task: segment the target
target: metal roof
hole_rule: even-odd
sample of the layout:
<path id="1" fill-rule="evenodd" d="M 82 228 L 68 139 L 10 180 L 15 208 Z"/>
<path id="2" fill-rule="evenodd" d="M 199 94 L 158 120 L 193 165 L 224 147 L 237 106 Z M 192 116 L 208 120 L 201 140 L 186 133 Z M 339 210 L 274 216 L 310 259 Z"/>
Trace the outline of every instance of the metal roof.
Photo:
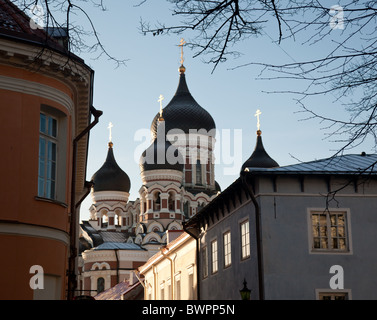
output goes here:
<path id="1" fill-rule="evenodd" d="M 128 243 L 110 242 L 106 242 L 92 249 L 95 251 L 102 250 L 145 250 L 138 245 L 133 243 Z"/>
<path id="2" fill-rule="evenodd" d="M 274 168 L 255 168 L 247 167 L 245 170 L 252 174 L 325 174 L 377 174 L 376 165 L 377 167 L 377 154 L 367 154 L 364 153 L 360 154 L 355 154 L 343 155 L 334 157 L 296 164 Z"/>
<path id="3" fill-rule="evenodd" d="M 216 128 L 214 120 L 208 111 L 207 111 L 198 104 L 192 96 L 187 86 L 185 74 L 181 72 L 179 82 L 175 95 L 163 110 L 163 117 L 166 123 L 166 132 L 176 129 L 181 130 L 188 134 L 191 132 L 191 129 L 206 129 L 210 136 L 216 134 L 211 130 Z M 151 128 L 152 135 L 155 137 L 157 132 L 159 113 L 157 113 L 152 121 Z"/>

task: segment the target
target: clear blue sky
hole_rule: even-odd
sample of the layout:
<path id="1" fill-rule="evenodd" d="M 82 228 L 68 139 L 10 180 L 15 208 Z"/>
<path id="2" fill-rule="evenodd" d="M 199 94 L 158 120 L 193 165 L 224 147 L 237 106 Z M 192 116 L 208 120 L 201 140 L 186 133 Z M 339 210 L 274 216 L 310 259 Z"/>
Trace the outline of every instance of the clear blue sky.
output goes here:
<path id="1" fill-rule="evenodd" d="M 107 13 L 89 6 L 87 9 L 92 18 L 103 43 L 110 54 L 120 59 L 128 59 L 127 66 L 117 68 L 104 56 L 97 60 L 93 60 L 96 54 L 79 54 L 95 70 L 94 95 L 94 106 L 104 112 L 98 124 L 92 130 L 90 136 L 87 176 L 88 181 L 102 165 L 106 157 L 108 146 L 108 125 L 111 121 L 114 126 L 112 130 L 115 157 L 119 165 L 131 178 L 130 201 L 138 198 L 141 181 L 138 163 L 134 159 L 134 152 L 141 142 L 135 140 L 135 133 L 141 129 L 149 129 L 152 119 L 159 110 L 158 98 L 160 94 L 165 95 L 164 106 L 168 103 L 173 96 L 177 86 L 179 77 L 178 70 L 180 57 L 179 36 L 142 36 L 138 30 L 140 18 L 151 22 L 160 21 L 168 22 L 172 20 L 167 1 L 148 1 L 140 7 L 134 7 L 140 1 L 106 1 Z M 284 94 L 267 94 L 262 91 L 299 89 L 302 83 L 283 80 L 268 81 L 256 80 L 261 69 L 254 67 L 244 67 L 230 70 L 235 67 L 249 62 L 284 63 L 303 60 L 318 56 L 322 49 L 332 44 L 330 38 L 314 47 L 302 46 L 299 39 L 294 43 L 290 40 L 284 41 L 280 46 L 273 42 L 278 36 L 277 26 L 271 25 L 260 38 L 252 38 L 239 44 L 237 48 L 243 55 L 238 58 L 219 65 L 216 71 L 211 75 L 213 65 L 204 64 L 200 58 L 192 58 L 193 52 L 185 47 L 184 53 L 187 83 L 195 100 L 211 114 L 219 131 L 242 129 L 242 159 L 238 159 L 240 165 L 248 158 L 254 149 L 256 138 L 256 119 L 254 115 L 257 109 L 261 110 L 261 127 L 264 146 L 267 151 L 281 166 L 298 163 L 291 155 L 302 161 L 308 161 L 330 157 L 340 145 L 325 139 L 325 131 L 319 121 L 299 121 L 306 117 L 296 112 L 301 110 L 294 100 L 295 96 Z M 347 116 L 339 102 L 335 103 L 332 95 L 312 99 L 309 105 L 317 111 L 332 116 Z M 238 177 L 237 173 L 229 175 L 224 174 L 224 168 L 231 167 L 221 156 L 216 167 L 216 179 L 223 190 Z M 80 220 L 89 220 L 89 208 L 91 201 L 90 196 L 82 203 Z M 371 143 L 355 149 L 351 153 L 371 152 Z M 183 34 L 188 40 L 193 34 Z M 228 153 L 233 156 L 234 151 L 231 147 Z M 221 150 L 220 154 L 226 155 L 226 150 Z M 84 19 L 78 15 L 77 20 Z M 334 39 L 340 35 L 334 34 Z"/>

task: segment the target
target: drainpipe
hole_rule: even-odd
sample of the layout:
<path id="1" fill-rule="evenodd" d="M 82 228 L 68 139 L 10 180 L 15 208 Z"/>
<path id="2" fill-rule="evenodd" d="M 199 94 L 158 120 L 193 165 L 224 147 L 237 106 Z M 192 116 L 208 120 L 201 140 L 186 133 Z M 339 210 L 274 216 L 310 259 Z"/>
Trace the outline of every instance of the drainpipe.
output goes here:
<path id="1" fill-rule="evenodd" d="M 167 248 L 166 247 L 166 246 L 163 247 L 161 247 L 160 250 L 161 254 L 170 261 L 171 265 L 171 300 L 175 300 L 175 283 L 174 278 L 175 270 L 175 266 L 174 262 L 176 258 L 176 253 L 174 259 L 172 259 L 162 251 Z"/>
<path id="2" fill-rule="evenodd" d="M 119 270 L 120 266 L 119 262 L 118 251 L 119 251 L 118 249 L 114 249 L 114 251 L 117 263 L 116 269 L 117 273 L 117 285 L 119 282 Z"/>
<path id="3" fill-rule="evenodd" d="M 194 238 L 196 242 L 196 276 L 197 294 L 197 300 L 200 300 L 200 269 L 199 260 L 200 256 L 199 247 L 199 235 L 197 235 L 189 230 L 194 228 L 186 228 L 185 224 L 183 224 L 183 228 L 185 232 L 187 232 L 190 236 Z M 197 229 L 193 229 L 197 232 L 198 233 Z"/>
<path id="4" fill-rule="evenodd" d="M 145 285 L 143 281 L 143 279 L 142 281 L 134 268 L 133 271 L 133 272 L 137 278 L 139 282 L 143 287 L 145 289 L 146 289 Z"/>
<path id="5" fill-rule="evenodd" d="M 152 268 L 154 280 L 154 300 L 157 300 L 157 277 L 156 266 L 154 265 L 152 265 Z"/>
<path id="6" fill-rule="evenodd" d="M 83 200 L 82 197 L 79 202 L 76 202 L 76 180 L 77 146 L 80 139 L 84 136 L 99 122 L 99 118 L 102 114 L 103 111 L 97 110 L 92 106 L 90 108 L 90 114 L 94 116 L 94 121 L 78 135 L 73 141 L 72 173 L 71 186 L 70 221 L 70 253 L 68 265 L 68 291 L 67 300 L 73 300 L 75 291 L 77 286 L 76 273 L 75 275 L 76 265 L 77 249 L 76 244 L 76 240 L 77 208 Z M 86 182 L 86 188 L 88 185 Z M 87 189 L 87 194 L 89 193 Z"/>
<path id="7" fill-rule="evenodd" d="M 262 242 L 261 233 L 260 208 L 258 202 L 257 202 L 253 191 L 246 178 L 246 172 L 242 171 L 240 177 L 241 175 L 241 180 L 244 187 L 246 191 L 249 195 L 255 207 L 255 211 L 256 233 L 257 250 L 258 272 L 258 277 L 259 297 L 260 300 L 264 300 L 264 276 L 263 263 Z"/>

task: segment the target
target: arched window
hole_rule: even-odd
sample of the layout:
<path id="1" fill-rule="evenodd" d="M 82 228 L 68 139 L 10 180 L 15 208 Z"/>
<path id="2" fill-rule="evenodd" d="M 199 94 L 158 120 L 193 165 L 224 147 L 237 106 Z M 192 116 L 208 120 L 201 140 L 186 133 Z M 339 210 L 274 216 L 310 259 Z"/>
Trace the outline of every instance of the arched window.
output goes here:
<path id="1" fill-rule="evenodd" d="M 161 204 L 160 196 L 160 192 L 156 192 L 154 195 L 154 199 L 153 208 L 154 211 L 159 211 L 160 209 L 160 202 Z"/>
<path id="2" fill-rule="evenodd" d="M 169 192 L 169 196 L 168 205 L 169 211 L 174 211 L 175 209 L 175 203 L 174 194 L 171 192 Z"/>
<path id="3" fill-rule="evenodd" d="M 101 218 L 101 228 L 107 228 L 108 224 L 108 218 L 107 214 L 103 214 Z"/>
<path id="4" fill-rule="evenodd" d="M 198 202 L 197 213 L 205 206 L 204 202 Z"/>
<path id="5" fill-rule="evenodd" d="M 189 201 L 185 201 L 187 202 L 184 202 L 183 207 L 184 216 L 188 218 L 189 216 Z"/>
<path id="6" fill-rule="evenodd" d="M 198 185 L 202 185 L 202 170 L 200 160 L 197 160 L 196 167 L 196 184 Z"/>
<path id="7" fill-rule="evenodd" d="M 104 278 L 101 277 L 97 279 L 97 294 L 98 294 L 104 291 L 104 284 L 105 282 Z"/>

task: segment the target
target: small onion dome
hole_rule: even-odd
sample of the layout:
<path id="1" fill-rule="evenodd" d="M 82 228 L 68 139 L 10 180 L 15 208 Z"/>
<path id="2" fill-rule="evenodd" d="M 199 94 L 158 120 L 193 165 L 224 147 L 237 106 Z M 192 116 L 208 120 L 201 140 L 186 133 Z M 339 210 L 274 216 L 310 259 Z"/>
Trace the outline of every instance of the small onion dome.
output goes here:
<path id="1" fill-rule="evenodd" d="M 92 177 L 93 183 L 94 181 L 93 190 L 94 192 L 101 191 L 116 191 L 129 192 L 131 185 L 130 180 L 128 176 L 118 165 L 114 157 L 113 150 L 113 145 L 110 141 L 106 160 L 102 166 Z"/>
<path id="2" fill-rule="evenodd" d="M 181 129 L 184 133 L 189 134 L 191 129 L 199 130 L 204 129 L 208 132 L 216 127 L 215 123 L 211 115 L 195 101 L 188 88 L 185 77 L 185 67 L 181 66 L 179 69 L 180 75 L 178 87 L 174 96 L 170 102 L 166 106 L 163 110 L 164 118 L 166 122 L 166 130 L 167 134 L 171 129 Z M 153 137 L 156 136 L 159 114 L 157 114 L 154 118 L 151 125 L 151 132 Z"/>
<path id="3" fill-rule="evenodd" d="M 165 121 L 161 120 L 163 121 L 159 121 L 157 136 L 149 147 L 143 152 L 139 163 L 141 172 L 145 171 L 156 170 L 167 170 L 167 169 L 180 171 L 183 172 L 184 168 L 184 162 L 183 157 L 177 148 L 172 145 L 167 139 L 165 133 L 164 126 L 165 128 Z M 165 119 L 165 113 L 164 116 Z"/>
<path id="4" fill-rule="evenodd" d="M 262 141 L 261 132 L 259 129 L 257 132 L 257 140 L 256 145 L 254 151 L 250 157 L 246 160 L 242 167 L 241 171 L 244 171 L 246 167 L 247 168 L 251 168 L 255 167 L 262 168 L 270 168 L 279 167 L 278 163 L 269 156 L 265 150 Z"/>
<path id="5" fill-rule="evenodd" d="M 215 183 L 215 189 L 217 192 L 221 192 L 221 188 L 218 182 L 216 180 Z"/>

